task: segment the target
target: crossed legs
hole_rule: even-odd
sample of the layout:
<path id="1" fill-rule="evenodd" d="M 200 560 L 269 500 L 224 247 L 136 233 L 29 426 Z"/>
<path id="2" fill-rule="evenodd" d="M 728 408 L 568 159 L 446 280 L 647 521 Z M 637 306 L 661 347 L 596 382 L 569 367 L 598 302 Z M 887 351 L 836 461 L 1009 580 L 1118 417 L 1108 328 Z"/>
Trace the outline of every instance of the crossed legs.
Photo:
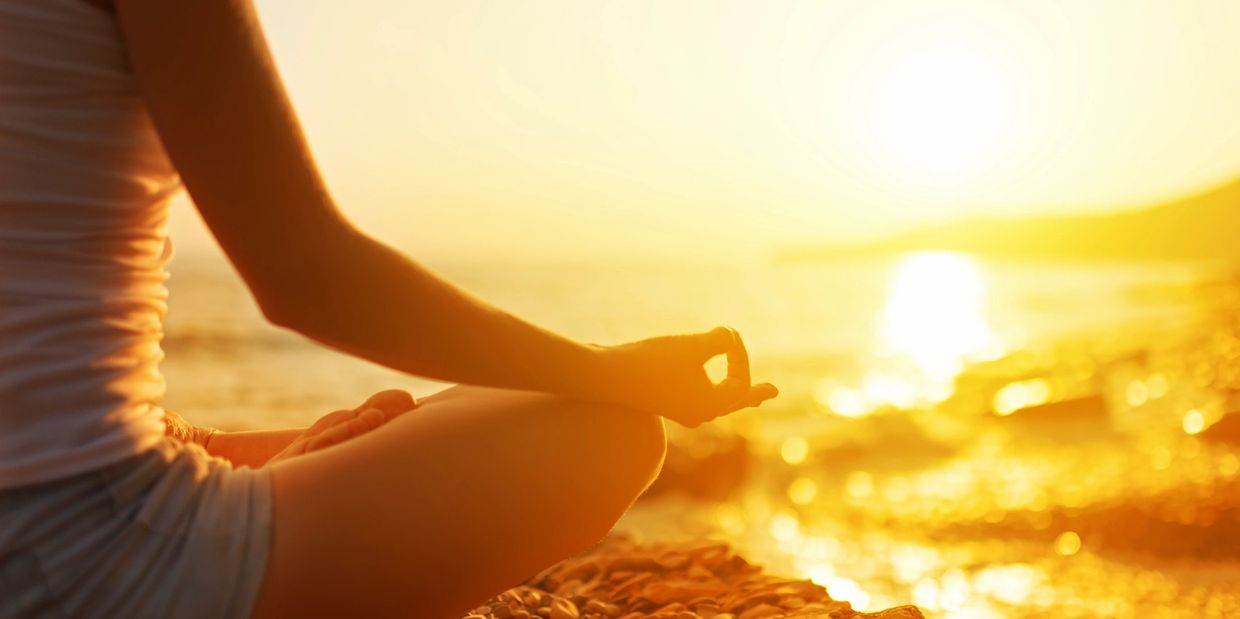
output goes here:
<path id="1" fill-rule="evenodd" d="M 482 600 L 599 540 L 659 472 L 666 442 L 661 419 L 625 409 L 573 401 L 544 394 L 460 386 L 419 401 L 417 408 L 367 433 L 326 449 L 273 464 L 274 524 L 270 558 L 254 617 L 387 617 L 445 619 L 457 617 Z"/>

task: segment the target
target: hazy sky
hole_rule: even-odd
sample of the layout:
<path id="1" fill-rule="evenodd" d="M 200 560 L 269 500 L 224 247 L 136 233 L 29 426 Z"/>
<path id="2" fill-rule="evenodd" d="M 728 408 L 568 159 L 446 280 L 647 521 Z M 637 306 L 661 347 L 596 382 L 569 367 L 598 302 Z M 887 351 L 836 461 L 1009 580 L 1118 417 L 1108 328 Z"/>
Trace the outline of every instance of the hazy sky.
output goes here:
<path id="1" fill-rule="evenodd" d="M 1118 208 L 1198 189 L 1240 173 L 1240 1 L 946 1 L 708 0 L 559 1 L 257 0 L 272 44 L 317 156 L 340 203 L 364 227 L 410 251 L 430 255 L 637 251 L 756 252 L 784 243 L 860 237 L 968 211 L 1034 211 Z M 196 244 L 183 213 L 174 232 Z"/>

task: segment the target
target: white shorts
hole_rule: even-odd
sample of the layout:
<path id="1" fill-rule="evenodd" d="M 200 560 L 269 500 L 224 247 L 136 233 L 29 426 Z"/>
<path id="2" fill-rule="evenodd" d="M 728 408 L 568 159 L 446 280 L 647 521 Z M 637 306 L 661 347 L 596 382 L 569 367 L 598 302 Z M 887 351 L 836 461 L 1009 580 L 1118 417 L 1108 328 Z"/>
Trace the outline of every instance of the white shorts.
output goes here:
<path id="1" fill-rule="evenodd" d="M 271 536 L 271 498 L 269 470 L 232 467 L 228 461 L 210 456 L 199 446 L 169 438 L 151 450 L 95 471 L 52 482 L 0 491 L 0 618 L 133 618 L 248 619 L 262 582 Z"/>

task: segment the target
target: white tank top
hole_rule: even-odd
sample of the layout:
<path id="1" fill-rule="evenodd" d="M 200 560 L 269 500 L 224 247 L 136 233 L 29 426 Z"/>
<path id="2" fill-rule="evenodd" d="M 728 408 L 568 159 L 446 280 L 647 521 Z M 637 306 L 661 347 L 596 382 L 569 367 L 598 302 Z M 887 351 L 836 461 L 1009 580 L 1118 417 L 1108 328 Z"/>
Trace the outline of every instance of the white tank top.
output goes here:
<path id="1" fill-rule="evenodd" d="M 91 470 L 141 452 L 161 440 L 164 384 L 158 368 L 167 295 L 165 266 L 172 255 L 166 229 L 168 199 L 180 188 L 179 178 L 164 151 L 139 94 L 114 17 L 80 0 L 0 0 L 0 489 L 49 480 Z"/>

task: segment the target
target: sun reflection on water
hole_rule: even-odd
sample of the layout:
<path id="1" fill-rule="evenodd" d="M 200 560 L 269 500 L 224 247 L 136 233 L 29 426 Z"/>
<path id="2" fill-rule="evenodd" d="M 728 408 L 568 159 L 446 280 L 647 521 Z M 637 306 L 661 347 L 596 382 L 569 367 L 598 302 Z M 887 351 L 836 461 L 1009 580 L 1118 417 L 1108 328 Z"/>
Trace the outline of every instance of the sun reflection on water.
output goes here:
<path id="1" fill-rule="evenodd" d="M 818 388 L 816 399 L 831 412 L 844 417 L 862 417 L 884 407 L 904 409 L 924 404 L 940 402 L 951 396 L 955 379 L 968 362 L 999 357 L 1005 351 L 985 314 L 989 289 L 981 267 L 969 256 L 952 252 L 930 251 L 909 254 L 898 263 L 891 273 L 886 299 L 876 331 L 873 351 L 876 358 L 865 375 L 854 384 L 845 384 L 833 379 L 824 381 Z"/>
<path id="2" fill-rule="evenodd" d="M 914 603 L 931 619 L 1030 617 L 1240 617 L 1240 596 L 1232 582 L 1240 570 L 1234 546 L 1220 542 L 1240 535 L 1234 516 L 1240 484 L 1240 346 L 1240 276 L 1234 303 L 1204 325 L 1126 322 L 1103 331 L 1057 335 L 1042 342 L 1015 337 L 1029 322 L 1006 277 L 992 290 L 981 267 L 965 256 L 938 253 L 910 255 L 891 268 L 886 295 L 864 335 L 872 346 L 841 363 L 806 362 L 800 398 L 812 397 L 820 406 L 790 405 L 784 417 L 761 413 L 766 432 L 753 434 L 757 453 L 751 479 L 701 529 L 719 534 L 773 571 L 810 579 L 860 611 Z M 1039 297 L 1032 302 L 1058 316 L 1062 307 Z M 822 418 L 819 408 L 855 421 Z M 1167 577 L 1159 560 L 1175 566 L 1176 575 Z"/>
<path id="3" fill-rule="evenodd" d="M 880 334 L 882 343 L 888 351 L 905 356 L 930 378 L 953 378 L 962 368 L 966 360 L 994 348 L 995 338 L 984 314 L 987 286 L 981 270 L 974 260 L 964 255 L 946 252 L 923 252 L 908 255 L 896 268 L 891 281 Z"/>

